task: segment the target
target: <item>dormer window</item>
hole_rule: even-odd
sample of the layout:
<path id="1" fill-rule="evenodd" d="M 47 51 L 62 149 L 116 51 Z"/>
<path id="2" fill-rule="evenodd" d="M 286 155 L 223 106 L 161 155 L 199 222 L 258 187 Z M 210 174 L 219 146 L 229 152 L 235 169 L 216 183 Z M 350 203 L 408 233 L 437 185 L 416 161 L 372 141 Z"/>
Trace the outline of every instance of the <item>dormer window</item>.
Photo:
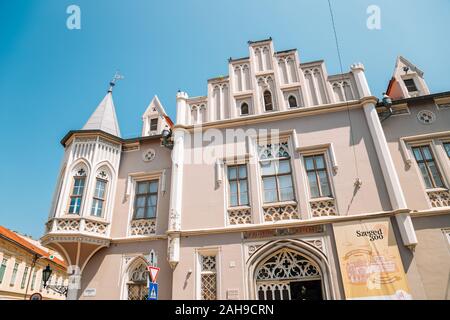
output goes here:
<path id="1" fill-rule="evenodd" d="M 241 115 L 248 115 L 249 113 L 249 108 L 248 104 L 244 102 L 243 104 L 242 102 L 241 109 Z"/>
<path id="2" fill-rule="evenodd" d="M 150 122 L 150 130 L 151 132 L 156 131 L 157 131 L 158 125 L 158 118 L 153 118 L 155 119 L 151 119 Z"/>
<path id="3" fill-rule="evenodd" d="M 295 108 L 299 105 L 297 105 L 297 100 L 292 94 L 291 97 L 290 95 L 288 99 L 289 107 L 291 108 Z"/>
<path id="4" fill-rule="evenodd" d="M 409 93 L 410 92 L 414 92 L 418 91 L 417 87 L 413 79 L 404 79 L 404 83 Z"/>
<path id="5" fill-rule="evenodd" d="M 264 101 L 265 111 L 272 111 L 273 109 L 272 95 L 270 91 L 269 90 L 265 90 L 267 91 L 264 91 Z"/>

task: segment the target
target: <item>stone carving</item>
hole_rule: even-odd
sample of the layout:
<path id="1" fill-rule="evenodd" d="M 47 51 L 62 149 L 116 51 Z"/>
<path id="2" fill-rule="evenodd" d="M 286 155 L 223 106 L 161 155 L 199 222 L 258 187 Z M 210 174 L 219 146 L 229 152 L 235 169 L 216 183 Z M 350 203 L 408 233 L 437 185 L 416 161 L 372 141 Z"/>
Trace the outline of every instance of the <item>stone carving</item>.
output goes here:
<path id="1" fill-rule="evenodd" d="M 56 230 L 59 231 L 77 231 L 77 233 L 80 229 L 80 220 L 78 219 L 58 219 L 56 223 Z"/>
<path id="2" fill-rule="evenodd" d="M 144 162 L 150 162 L 154 159 L 156 155 L 156 151 L 153 149 L 151 148 L 149 149 L 143 153 L 142 158 Z"/>
<path id="3" fill-rule="evenodd" d="M 311 200 L 310 203 L 311 212 L 313 217 L 332 216 L 338 215 L 337 214 L 337 212 L 334 199 L 328 199 L 324 200 Z"/>
<path id="4" fill-rule="evenodd" d="M 97 222 L 99 221 L 86 220 L 85 223 L 85 228 L 84 226 L 85 231 L 93 233 L 101 234 L 102 235 L 106 235 L 107 229 L 107 223 Z"/>
<path id="5" fill-rule="evenodd" d="M 442 190 L 438 191 L 433 191 L 427 192 L 429 199 L 431 203 L 432 207 L 445 207 L 450 206 L 450 192 L 447 190 Z"/>
<path id="6" fill-rule="evenodd" d="M 142 236 L 154 234 L 156 233 L 156 219 L 138 219 L 140 220 L 135 220 L 131 221 L 131 227 L 130 225 L 131 231 L 131 235 L 134 236 Z"/>
<path id="7" fill-rule="evenodd" d="M 424 124 L 429 124 L 433 123 L 436 119 L 436 116 L 432 111 L 428 110 L 422 110 L 418 112 L 417 117 L 419 121 L 420 122 Z"/>
<path id="8" fill-rule="evenodd" d="M 300 217 L 298 211 L 297 205 L 293 205 L 289 204 L 287 205 L 277 205 L 265 207 L 263 208 L 264 214 L 264 221 L 269 222 L 274 222 L 282 220 L 285 220 L 300 219 Z"/>
<path id="9" fill-rule="evenodd" d="M 246 224 L 251 224 L 252 222 L 252 217 L 250 208 L 241 208 L 239 209 L 228 209 L 228 221 L 229 225 Z"/>

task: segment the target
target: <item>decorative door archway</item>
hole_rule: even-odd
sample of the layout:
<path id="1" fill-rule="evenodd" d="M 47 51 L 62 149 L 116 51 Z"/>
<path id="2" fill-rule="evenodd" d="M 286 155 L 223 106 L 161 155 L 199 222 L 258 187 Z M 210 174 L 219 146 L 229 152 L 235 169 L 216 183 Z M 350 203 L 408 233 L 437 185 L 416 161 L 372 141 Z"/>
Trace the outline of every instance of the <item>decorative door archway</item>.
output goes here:
<path id="1" fill-rule="evenodd" d="M 323 253 L 318 249 L 308 243 L 298 240 L 281 240 L 270 242 L 258 249 L 249 259 L 247 263 L 248 267 L 249 298 L 260 300 L 312 300 L 333 299 L 333 293 L 331 289 L 330 272 L 327 260 Z"/>

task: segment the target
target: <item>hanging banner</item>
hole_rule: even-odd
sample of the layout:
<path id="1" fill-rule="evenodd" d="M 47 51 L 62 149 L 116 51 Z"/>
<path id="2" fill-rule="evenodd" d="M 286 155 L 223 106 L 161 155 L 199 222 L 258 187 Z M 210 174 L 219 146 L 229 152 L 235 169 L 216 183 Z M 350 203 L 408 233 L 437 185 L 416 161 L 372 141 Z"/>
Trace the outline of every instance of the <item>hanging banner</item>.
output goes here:
<path id="1" fill-rule="evenodd" d="M 407 282 L 399 252 L 390 219 L 384 218 L 338 223 L 333 224 L 333 228 L 335 236 L 337 249 L 346 299 L 385 299 L 405 300 L 412 299 Z"/>

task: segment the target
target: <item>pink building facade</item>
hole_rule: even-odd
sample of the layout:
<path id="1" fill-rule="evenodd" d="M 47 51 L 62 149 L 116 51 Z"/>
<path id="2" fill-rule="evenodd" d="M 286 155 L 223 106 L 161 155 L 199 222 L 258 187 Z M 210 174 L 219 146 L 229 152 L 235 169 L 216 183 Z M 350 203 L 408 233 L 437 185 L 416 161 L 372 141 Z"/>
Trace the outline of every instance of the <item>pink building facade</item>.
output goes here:
<path id="1" fill-rule="evenodd" d="M 160 299 L 329 299 L 384 298 L 449 299 L 450 165 L 450 93 L 431 94 L 420 70 L 400 56 L 387 92 L 393 101 L 380 102 L 372 95 L 361 63 L 353 64 L 345 74 L 328 75 L 324 61 L 301 62 L 297 50 L 274 51 L 272 39 L 249 42 L 249 57 L 229 60 L 229 76 L 207 80 L 207 96 L 191 97 L 180 91 L 176 97 L 177 118 L 173 124 L 156 96 L 143 115 L 142 136 L 131 139 L 121 138 L 110 90 L 82 130 L 70 131 L 62 140 L 65 151 L 43 242 L 63 255 L 69 265 L 75 266 L 69 279 L 80 284 L 69 290 L 69 299 L 146 299 L 148 288 L 146 266 L 155 265 L 161 269 L 158 279 Z M 389 227 L 389 253 L 385 256 L 398 264 L 380 263 L 381 256 L 368 240 L 369 252 L 357 247 L 350 258 L 371 260 L 365 266 L 377 261 L 382 288 L 395 271 L 402 280 L 401 290 L 381 295 L 371 293 L 369 282 L 359 283 L 349 265 L 349 256 L 342 253 L 353 244 L 342 238 L 342 225 L 364 226 L 383 220 Z"/>

